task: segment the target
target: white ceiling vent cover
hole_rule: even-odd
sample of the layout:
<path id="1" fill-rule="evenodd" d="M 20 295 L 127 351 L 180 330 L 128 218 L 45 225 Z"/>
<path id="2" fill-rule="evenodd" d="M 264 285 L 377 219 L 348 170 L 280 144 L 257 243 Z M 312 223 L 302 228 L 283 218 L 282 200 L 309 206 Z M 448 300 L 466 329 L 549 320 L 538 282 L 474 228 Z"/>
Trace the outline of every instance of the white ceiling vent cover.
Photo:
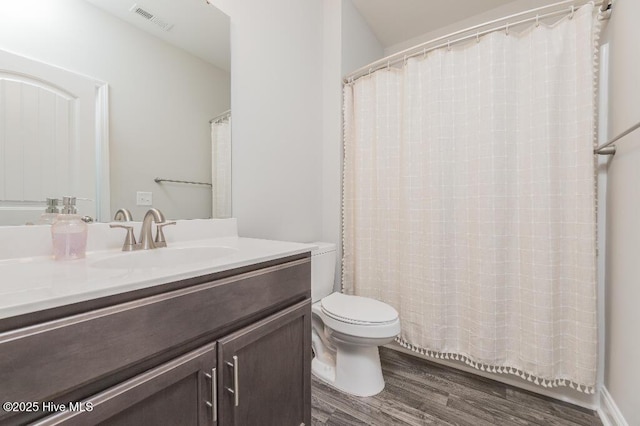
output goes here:
<path id="1" fill-rule="evenodd" d="M 153 23 L 163 30 L 166 31 L 170 31 L 174 25 L 167 22 L 161 19 L 155 15 L 151 12 L 136 4 L 134 4 L 129 10 L 134 13 L 143 18 Z"/>

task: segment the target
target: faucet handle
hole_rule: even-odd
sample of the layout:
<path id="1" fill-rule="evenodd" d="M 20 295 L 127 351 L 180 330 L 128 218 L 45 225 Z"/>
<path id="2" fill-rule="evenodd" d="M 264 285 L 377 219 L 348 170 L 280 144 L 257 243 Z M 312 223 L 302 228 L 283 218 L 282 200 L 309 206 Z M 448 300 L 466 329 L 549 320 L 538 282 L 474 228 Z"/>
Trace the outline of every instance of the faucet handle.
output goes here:
<path id="1" fill-rule="evenodd" d="M 127 233 L 124 244 L 123 243 L 122 251 L 132 251 L 136 249 L 136 240 L 133 231 L 133 226 L 128 225 L 110 224 L 110 228 L 119 228 L 126 229 Z"/>
<path id="2" fill-rule="evenodd" d="M 176 224 L 175 220 L 170 222 L 165 222 L 157 224 L 157 231 L 156 235 L 155 242 L 156 247 L 165 247 L 167 246 L 163 230 L 164 227 L 170 225 L 174 225 Z"/>

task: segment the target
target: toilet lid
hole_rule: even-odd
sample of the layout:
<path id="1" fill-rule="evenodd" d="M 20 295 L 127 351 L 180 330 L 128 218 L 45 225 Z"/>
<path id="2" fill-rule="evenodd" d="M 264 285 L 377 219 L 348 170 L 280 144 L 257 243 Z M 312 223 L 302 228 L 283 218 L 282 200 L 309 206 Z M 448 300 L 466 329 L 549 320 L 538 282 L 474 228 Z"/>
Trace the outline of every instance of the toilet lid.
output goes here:
<path id="1" fill-rule="evenodd" d="M 341 294 L 336 292 L 326 297 L 321 300 L 321 306 L 324 313 L 338 320 L 345 322 L 365 324 L 378 324 L 392 322 L 398 319 L 398 313 L 394 308 L 385 303 L 369 298 L 358 296 Z"/>

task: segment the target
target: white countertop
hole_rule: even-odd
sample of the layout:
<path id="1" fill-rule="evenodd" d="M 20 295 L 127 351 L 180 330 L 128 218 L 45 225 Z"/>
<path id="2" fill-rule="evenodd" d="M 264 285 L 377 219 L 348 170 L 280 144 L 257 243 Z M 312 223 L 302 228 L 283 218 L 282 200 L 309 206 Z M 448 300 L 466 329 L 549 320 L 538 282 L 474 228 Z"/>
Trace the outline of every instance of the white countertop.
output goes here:
<path id="1" fill-rule="evenodd" d="M 95 262 L 112 257 L 128 255 L 117 248 L 88 252 L 85 259 L 66 261 L 54 261 L 50 255 L 0 259 L 0 319 L 145 288 L 158 285 L 232 269 L 311 251 L 317 246 L 308 244 L 225 236 L 215 238 L 191 239 L 184 241 L 171 241 L 167 228 L 167 240 L 170 248 L 201 247 L 226 247 L 234 249 L 228 255 L 199 262 L 137 269 L 106 269 L 92 266 Z M 150 251 L 166 250 L 162 248 Z"/>

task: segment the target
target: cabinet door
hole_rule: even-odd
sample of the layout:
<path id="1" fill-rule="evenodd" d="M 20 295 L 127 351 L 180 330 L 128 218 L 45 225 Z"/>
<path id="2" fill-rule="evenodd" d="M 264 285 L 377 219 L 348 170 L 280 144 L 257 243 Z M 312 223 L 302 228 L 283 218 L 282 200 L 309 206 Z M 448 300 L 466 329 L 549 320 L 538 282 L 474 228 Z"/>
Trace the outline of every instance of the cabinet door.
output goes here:
<path id="1" fill-rule="evenodd" d="M 220 425 L 249 426 L 253 425 L 268 426 L 299 426 L 303 424 L 310 425 L 311 417 L 311 390 L 310 386 L 311 350 L 311 303 L 308 299 L 218 341 L 218 369 L 222 378 L 219 385 Z"/>
<path id="2" fill-rule="evenodd" d="M 85 411 L 68 411 L 47 417 L 35 423 L 37 425 L 116 425 L 121 426 L 132 425 L 207 425 L 216 424 L 213 417 L 217 407 L 211 404 L 214 395 L 212 380 L 216 373 L 216 343 L 211 343 L 93 396 L 82 402 Z"/>

